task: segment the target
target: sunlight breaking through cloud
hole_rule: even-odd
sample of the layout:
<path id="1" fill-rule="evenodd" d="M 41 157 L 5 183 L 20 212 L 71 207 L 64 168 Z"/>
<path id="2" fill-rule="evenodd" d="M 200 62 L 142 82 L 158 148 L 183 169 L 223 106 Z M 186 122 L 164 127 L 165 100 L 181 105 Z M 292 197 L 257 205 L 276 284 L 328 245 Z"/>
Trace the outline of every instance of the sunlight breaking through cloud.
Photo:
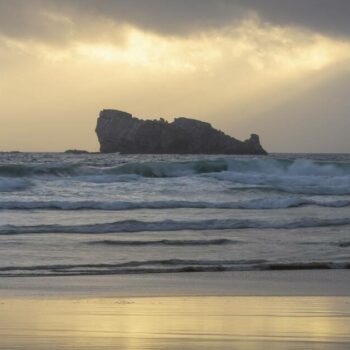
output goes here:
<path id="1" fill-rule="evenodd" d="M 62 45 L 46 43 L 41 41 L 4 37 L 0 38 L 0 50 L 6 54 L 2 56 L 3 79 L 0 85 L 5 127 L 10 128 L 16 123 L 27 123 L 26 131 L 35 134 L 34 128 L 29 125 L 27 114 L 34 114 L 36 119 L 42 119 L 40 126 L 58 124 L 49 132 L 56 133 L 59 128 L 66 137 L 52 144 L 53 149 L 58 149 L 62 145 L 73 141 L 75 128 L 84 125 L 85 134 L 83 144 L 85 148 L 94 149 L 95 142 L 93 132 L 96 114 L 103 107 L 123 108 L 142 116 L 155 116 L 192 115 L 210 121 L 230 133 L 235 124 L 235 130 L 244 129 L 252 117 L 260 113 L 265 113 L 287 97 L 280 93 L 287 87 L 290 98 L 305 88 L 316 84 L 317 79 L 311 78 L 315 73 L 319 75 L 338 69 L 339 64 L 350 58 L 350 43 L 300 29 L 271 25 L 254 18 L 216 30 L 208 30 L 186 36 L 166 36 L 127 25 L 109 26 L 109 37 L 104 29 L 101 39 L 73 36 L 71 41 Z M 64 99 L 66 107 L 64 114 L 57 109 L 47 114 L 43 108 L 42 98 L 58 106 Z M 34 149 L 39 148 L 37 138 L 33 136 L 22 147 Z M 50 13 L 50 20 L 62 21 L 68 26 L 70 20 Z M 68 134 L 64 132 L 64 123 L 72 123 L 72 114 L 74 114 L 74 126 Z M 14 115 L 12 106 L 19 98 L 21 102 Z M 2 139 L 11 144 L 7 130 Z"/>

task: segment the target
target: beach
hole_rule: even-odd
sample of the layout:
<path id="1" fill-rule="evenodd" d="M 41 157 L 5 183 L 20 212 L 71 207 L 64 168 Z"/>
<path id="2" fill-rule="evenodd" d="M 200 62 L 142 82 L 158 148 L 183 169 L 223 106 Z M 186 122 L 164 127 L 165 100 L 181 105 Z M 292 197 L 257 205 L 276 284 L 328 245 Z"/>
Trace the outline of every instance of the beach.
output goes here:
<path id="1" fill-rule="evenodd" d="M 349 272 L 341 271 L 328 271 L 246 272 L 236 272 L 184 274 L 163 275 L 119 276 L 40 278 L 3 278 L 0 288 L 0 349 L 164 349 L 347 349 L 350 344 L 350 313 Z"/>
<path id="2" fill-rule="evenodd" d="M 239 297 L 185 297 L 179 298 L 159 297 L 155 298 L 68 299 L 56 301 L 48 300 L 8 300 L 0 305 L 1 313 L 1 349 L 181 349 L 347 349 L 350 343 L 349 331 L 349 298 L 322 298 L 293 297 L 283 298 L 273 297 L 269 298 Z M 22 317 L 13 319 L 13 312 Z M 348 307 L 346 312 L 343 307 Z"/>
<path id="3" fill-rule="evenodd" d="M 350 350 L 350 76 L 350 0 L 141 0 L 0 0 L 0 350 Z"/>
<path id="4" fill-rule="evenodd" d="M 106 155 L 100 154 L 20 153 L 0 155 L 0 350 L 78 349 L 289 349 L 348 349 L 350 345 L 350 262 L 349 257 L 350 155 L 300 155 L 238 156 Z"/>
<path id="5" fill-rule="evenodd" d="M 303 296 L 348 296 L 350 292 L 350 270 L 293 270 L 291 271 L 244 271 L 204 273 L 138 274 L 94 276 L 38 277 L 19 277 L 1 278 L 0 289 L 0 298 L 50 298 L 54 299 L 69 298 L 152 297 L 212 296 Z"/>

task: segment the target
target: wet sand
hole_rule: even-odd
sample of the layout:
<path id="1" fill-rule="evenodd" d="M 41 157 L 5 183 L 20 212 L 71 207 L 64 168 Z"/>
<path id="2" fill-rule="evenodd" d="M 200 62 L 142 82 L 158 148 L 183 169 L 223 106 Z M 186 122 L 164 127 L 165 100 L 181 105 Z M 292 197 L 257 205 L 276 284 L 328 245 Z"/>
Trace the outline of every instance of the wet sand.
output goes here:
<path id="1" fill-rule="evenodd" d="M 280 272 L 194 274 L 86 277 L 76 278 L 12 278 L 0 280 L 0 349 L 42 350 L 77 349 L 238 349 L 248 350 L 345 349 L 350 349 L 350 312 L 349 271 L 288 271 Z"/>
<path id="2" fill-rule="evenodd" d="M 63 299 L 59 300 L 19 299 L 3 299 L 0 304 L 0 349 L 24 349 L 28 350 L 55 349 L 280 349 L 350 349 L 350 297 L 162 297 L 142 298 Z"/>
<path id="3" fill-rule="evenodd" d="M 0 297 L 52 297 L 56 298 L 69 297 L 113 297 L 186 296 L 325 296 L 350 296 L 350 270 L 294 270 L 290 271 L 246 271 L 203 273 L 146 274 L 92 276 L 42 277 L 0 278 Z"/>

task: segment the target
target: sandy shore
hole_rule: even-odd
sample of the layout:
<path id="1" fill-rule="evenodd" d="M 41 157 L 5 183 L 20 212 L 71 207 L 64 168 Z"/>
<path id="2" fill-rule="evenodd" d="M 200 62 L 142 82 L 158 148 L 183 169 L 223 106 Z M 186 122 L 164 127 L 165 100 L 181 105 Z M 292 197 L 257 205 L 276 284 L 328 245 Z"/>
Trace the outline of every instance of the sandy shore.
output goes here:
<path id="1" fill-rule="evenodd" d="M 58 299 L 3 299 L 0 304 L 0 349 L 24 349 L 28 350 L 57 349 L 277 349 L 350 349 L 350 297 L 205 297 L 196 297 L 112 298 Z"/>
<path id="2" fill-rule="evenodd" d="M 0 280 L 0 349 L 9 350 L 13 349 L 34 350 L 51 349 L 244 349 L 294 349 L 350 349 L 350 304 L 349 271 L 288 271 L 284 272 L 257 272 L 119 276 L 47 278 L 4 278 Z"/>

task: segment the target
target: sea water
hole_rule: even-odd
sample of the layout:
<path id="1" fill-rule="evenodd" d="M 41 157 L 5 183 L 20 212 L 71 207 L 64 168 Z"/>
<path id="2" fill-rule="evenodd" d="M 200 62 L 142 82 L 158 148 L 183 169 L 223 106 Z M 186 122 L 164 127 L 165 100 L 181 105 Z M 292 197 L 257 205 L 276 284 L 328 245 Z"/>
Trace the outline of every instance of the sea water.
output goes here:
<path id="1" fill-rule="evenodd" d="M 159 273 L 242 270 L 325 269 L 342 269 L 350 267 L 350 155 L 338 154 L 274 154 L 267 156 L 230 156 L 82 154 L 78 155 L 58 153 L 0 153 L 0 277 L 121 274 L 138 273 Z"/>

